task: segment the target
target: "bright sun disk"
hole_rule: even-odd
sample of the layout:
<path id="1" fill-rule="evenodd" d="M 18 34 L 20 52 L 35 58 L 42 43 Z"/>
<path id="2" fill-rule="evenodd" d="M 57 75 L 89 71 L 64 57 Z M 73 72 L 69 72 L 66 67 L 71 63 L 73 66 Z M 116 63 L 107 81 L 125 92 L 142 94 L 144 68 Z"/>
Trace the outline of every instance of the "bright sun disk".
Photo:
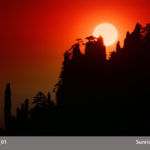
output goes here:
<path id="1" fill-rule="evenodd" d="M 109 46 L 113 44 L 117 41 L 118 37 L 118 32 L 115 26 L 109 23 L 101 23 L 103 24 L 99 24 L 98 27 L 97 25 L 93 32 L 93 36 L 96 37 L 102 36 L 104 41 L 104 44 L 107 46 Z"/>

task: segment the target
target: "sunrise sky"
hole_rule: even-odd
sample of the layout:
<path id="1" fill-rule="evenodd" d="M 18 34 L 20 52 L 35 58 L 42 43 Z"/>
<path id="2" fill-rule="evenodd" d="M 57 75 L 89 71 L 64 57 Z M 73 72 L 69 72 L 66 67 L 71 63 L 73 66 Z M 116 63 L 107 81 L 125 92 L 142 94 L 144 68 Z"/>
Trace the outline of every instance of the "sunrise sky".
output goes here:
<path id="1" fill-rule="evenodd" d="M 63 53 L 73 45 L 76 38 L 84 38 L 92 34 L 95 27 L 100 23 L 107 22 L 112 24 L 117 28 L 120 40 L 122 44 L 127 31 L 132 31 L 137 21 L 138 22 L 145 26 L 145 24 L 150 22 L 150 1 L 148 0 L 97 0 L 59 0 L 43 1 L 45 0 L 31 2 L 31 1 L 25 2 L 27 1 L 14 0 L 16 1 L 6 1 L 0 2 L 0 71 L 1 69 L 0 78 L 0 116 L 2 121 L 2 117 L 4 94 L 5 87 L 7 82 L 11 82 L 12 94 L 12 98 L 13 114 L 15 111 L 17 106 L 20 106 L 23 101 L 27 98 L 31 99 L 38 91 L 51 92 L 54 85 L 58 80 L 61 66 L 63 59 Z M 115 49 L 115 45 L 107 48 L 108 52 Z"/>

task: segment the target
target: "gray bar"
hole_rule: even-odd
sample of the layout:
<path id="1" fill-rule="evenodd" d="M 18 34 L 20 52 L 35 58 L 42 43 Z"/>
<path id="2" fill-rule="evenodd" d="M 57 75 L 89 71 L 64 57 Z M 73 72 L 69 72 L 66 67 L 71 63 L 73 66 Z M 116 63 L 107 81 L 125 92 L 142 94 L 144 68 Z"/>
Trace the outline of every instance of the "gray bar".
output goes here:
<path id="1" fill-rule="evenodd" d="M 150 137 L 0 137 L 1 144 L 0 146 L 0 150 L 4 150 L 2 149 L 9 150 L 150 150 Z"/>

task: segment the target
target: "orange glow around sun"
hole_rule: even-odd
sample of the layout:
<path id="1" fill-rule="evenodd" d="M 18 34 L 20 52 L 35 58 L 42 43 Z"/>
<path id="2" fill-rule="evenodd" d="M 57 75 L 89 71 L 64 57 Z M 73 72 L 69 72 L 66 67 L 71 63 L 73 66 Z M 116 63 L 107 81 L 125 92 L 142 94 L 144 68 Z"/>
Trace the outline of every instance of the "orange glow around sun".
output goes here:
<path id="1" fill-rule="evenodd" d="M 104 23 L 100 24 L 95 28 L 93 32 L 93 36 L 97 37 L 102 36 L 104 40 L 104 44 L 107 46 L 109 46 L 113 44 L 117 41 L 118 37 L 118 32 L 116 28 L 116 27 L 109 23 Z"/>

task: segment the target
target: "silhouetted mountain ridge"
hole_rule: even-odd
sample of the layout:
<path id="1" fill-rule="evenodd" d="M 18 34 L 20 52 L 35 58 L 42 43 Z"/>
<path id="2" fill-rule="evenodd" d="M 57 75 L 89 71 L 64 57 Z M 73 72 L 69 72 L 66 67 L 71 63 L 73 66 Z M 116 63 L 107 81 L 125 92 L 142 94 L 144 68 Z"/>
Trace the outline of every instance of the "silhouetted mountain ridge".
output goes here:
<path id="1" fill-rule="evenodd" d="M 82 39 L 77 39 L 77 42 L 68 50 L 64 54 L 64 62 L 63 62 L 59 80 L 54 89 L 56 93 L 57 102 L 56 106 L 51 99 L 49 92 L 46 97 L 41 91 L 36 95 L 33 100 L 34 107 L 29 111 L 28 100 L 19 108 L 17 109 L 17 113 L 15 117 L 11 117 L 11 98 L 10 85 L 7 86 L 5 95 L 5 114 L 6 134 L 11 135 L 150 135 L 150 120 L 149 116 L 150 112 L 149 108 L 150 100 L 150 23 L 143 27 L 138 23 L 132 33 L 127 32 L 123 47 L 120 46 L 120 42 L 117 43 L 115 51 L 111 53 L 109 61 L 106 58 L 106 49 L 102 37 L 96 38 L 92 36 L 87 37 L 87 42 L 83 43 Z M 80 47 L 81 43 L 85 45 L 85 53 L 81 54 Z"/>

